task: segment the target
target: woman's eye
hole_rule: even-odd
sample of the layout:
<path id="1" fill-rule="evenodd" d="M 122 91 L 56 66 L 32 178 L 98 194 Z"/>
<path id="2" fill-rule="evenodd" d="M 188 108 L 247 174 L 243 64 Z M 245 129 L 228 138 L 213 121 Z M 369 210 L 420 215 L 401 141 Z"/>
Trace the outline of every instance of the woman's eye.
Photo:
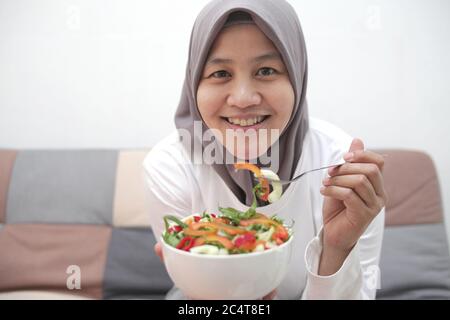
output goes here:
<path id="1" fill-rule="evenodd" d="M 219 71 L 213 72 L 211 76 L 215 78 L 224 78 L 230 76 L 230 75 L 227 71 L 221 70 Z"/>
<path id="2" fill-rule="evenodd" d="M 268 76 L 272 75 L 276 73 L 275 69 L 269 67 L 265 67 L 260 69 L 259 69 L 257 73 L 258 76 Z"/>

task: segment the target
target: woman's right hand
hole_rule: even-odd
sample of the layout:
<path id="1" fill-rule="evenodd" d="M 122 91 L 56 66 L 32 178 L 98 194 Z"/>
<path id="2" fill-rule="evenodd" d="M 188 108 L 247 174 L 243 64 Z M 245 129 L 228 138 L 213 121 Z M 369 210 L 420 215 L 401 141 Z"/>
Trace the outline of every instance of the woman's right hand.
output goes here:
<path id="1" fill-rule="evenodd" d="M 164 263 L 162 248 L 160 243 L 156 243 L 154 247 L 154 250 L 156 254 L 161 260 Z M 262 298 L 262 300 L 272 300 L 275 298 L 276 294 L 276 289 L 274 290 Z"/>
<path id="2" fill-rule="evenodd" d="M 161 260 L 164 264 L 164 261 L 162 249 L 161 244 L 158 242 L 157 242 L 154 247 L 154 250 L 156 254 Z"/>

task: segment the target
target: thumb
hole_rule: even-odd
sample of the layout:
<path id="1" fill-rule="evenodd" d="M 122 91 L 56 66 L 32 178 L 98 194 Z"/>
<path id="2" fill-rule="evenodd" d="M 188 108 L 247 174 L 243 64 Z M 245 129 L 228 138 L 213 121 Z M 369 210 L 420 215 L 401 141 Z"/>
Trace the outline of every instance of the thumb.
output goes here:
<path id="1" fill-rule="evenodd" d="M 164 261 L 163 254 L 161 245 L 158 241 L 154 246 L 154 250 L 156 254 L 161 260 L 163 263 Z"/>
<path id="2" fill-rule="evenodd" d="M 359 150 L 364 150 L 364 144 L 362 140 L 358 138 L 354 138 L 349 149 L 349 152 L 353 152 Z"/>

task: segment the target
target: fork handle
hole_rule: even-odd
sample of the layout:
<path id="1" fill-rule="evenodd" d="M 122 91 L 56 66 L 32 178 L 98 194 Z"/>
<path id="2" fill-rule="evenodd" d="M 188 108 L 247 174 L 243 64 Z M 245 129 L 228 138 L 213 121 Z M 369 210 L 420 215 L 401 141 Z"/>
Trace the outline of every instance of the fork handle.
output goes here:
<path id="1" fill-rule="evenodd" d="M 288 184 L 297 180 L 303 176 L 304 175 L 308 173 L 325 169 L 333 167 L 335 167 L 343 165 L 346 162 L 342 162 L 344 163 L 335 164 L 322 167 L 314 169 L 308 170 L 295 177 L 290 180 L 282 180 L 278 181 L 271 179 L 266 178 L 267 180 L 272 181 L 278 182 L 282 185 Z"/>
<path id="2" fill-rule="evenodd" d="M 320 170 L 326 169 L 328 168 L 340 166 L 344 164 L 346 162 L 343 162 L 343 163 L 331 165 L 323 167 L 310 170 L 303 173 L 302 175 L 306 173 L 307 173 Z"/>

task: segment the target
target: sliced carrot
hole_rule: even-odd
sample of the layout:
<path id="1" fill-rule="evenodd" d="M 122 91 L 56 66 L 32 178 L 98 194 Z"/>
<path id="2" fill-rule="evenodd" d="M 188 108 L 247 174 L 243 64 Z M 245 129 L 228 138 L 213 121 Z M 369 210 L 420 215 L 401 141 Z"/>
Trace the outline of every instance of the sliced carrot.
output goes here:
<path id="1" fill-rule="evenodd" d="M 229 221 L 230 220 L 223 218 L 225 217 L 221 217 L 219 218 L 214 218 L 210 219 L 213 221 L 211 222 L 215 222 L 227 224 Z"/>
<path id="2" fill-rule="evenodd" d="M 217 229 L 203 230 L 195 230 L 189 227 L 190 228 L 185 228 L 183 232 L 184 232 L 185 235 L 190 236 L 195 236 L 193 237 L 209 235 L 214 234 L 217 232 Z"/>
<path id="3" fill-rule="evenodd" d="M 243 162 L 239 162 L 234 164 L 234 168 L 237 170 L 248 170 L 254 173 L 257 178 L 259 178 L 261 175 L 261 171 L 256 165 L 249 163 Z"/>
<path id="4" fill-rule="evenodd" d="M 284 243 L 282 239 L 281 241 L 281 239 L 277 237 L 275 240 L 276 244 L 279 245 L 280 245 Z"/>
<path id="5" fill-rule="evenodd" d="M 198 237 L 200 238 L 196 238 L 194 242 L 194 246 L 193 244 L 194 247 L 202 245 L 205 243 L 205 239 L 202 237 Z"/>
<path id="6" fill-rule="evenodd" d="M 217 222 L 212 223 L 218 228 L 231 235 L 243 234 L 248 232 L 247 230 L 233 226 Z"/>
<path id="7" fill-rule="evenodd" d="M 249 226 L 255 224 L 269 225 L 269 226 L 273 225 L 274 226 L 279 226 L 279 223 L 271 219 L 257 218 L 253 219 L 243 220 L 239 221 L 241 226 Z"/>
<path id="8" fill-rule="evenodd" d="M 210 222 L 199 222 L 191 224 L 190 228 L 194 230 L 199 230 L 201 228 L 205 228 L 217 230 L 217 226 Z"/>
<path id="9" fill-rule="evenodd" d="M 283 242 L 287 240 L 289 236 L 288 232 L 287 231 L 284 226 L 280 225 L 278 225 L 275 232 L 273 233 L 272 238 L 274 240 L 278 238 L 282 240 Z"/>
<path id="10" fill-rule="evenodd" d="M 228 250 L 233 248 L 234 246 L 234 244 L 228 239 L 227 238 L 215 235 L 206 235 L 208 236 L 204 236 L 203 238 L 205 242 L 217 242 L 224 246 Z"/>
<path id="11" fill-rule="evenodd" d="M 262 176 L 260 168 L 253 164 L 244 162 L 239 162 L 234 164 L 234 168 L 237 170 L 248 170 L 254 173 L 254 174 L 258 179 L 264 193 L 260 195 L 259 198 L 264 201 L 268 201 L 268 197 L 270 193 L 269 181 Z"/>

